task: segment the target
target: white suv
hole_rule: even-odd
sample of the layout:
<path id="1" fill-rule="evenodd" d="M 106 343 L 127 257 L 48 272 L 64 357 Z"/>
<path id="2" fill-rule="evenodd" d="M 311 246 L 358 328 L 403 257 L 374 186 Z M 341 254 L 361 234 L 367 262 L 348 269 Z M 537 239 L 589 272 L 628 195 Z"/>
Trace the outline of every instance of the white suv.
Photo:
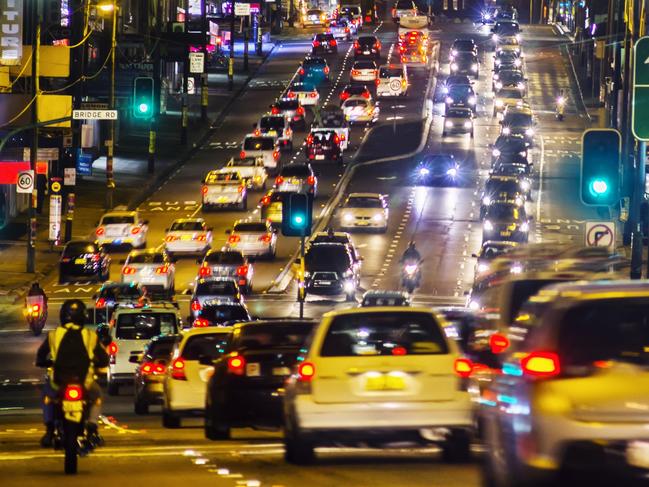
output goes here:
<path id="1" fill-rule="evenodd" d="M 469 455 L 472 423 L 470 398 L 458 373 L 464 364 L 459 357 L 455 343 L 446 338 L 442 328 L 443 319 L 425 308 L 378 307 L 349 309 L 326 313 L 315 333 L 309 350 L 301 359 L 295 372 L 286 382 L 285 411 L 285 457 L 288 462 L 304 465 L 314 460 L 314 446 L 332 443 L 356 443 L 371 439 L 400 441 L 418 439 L 421 443 L 441 442 L 446 460 L 466 459 Z"/>
<path id="2" fill-rule="evenodd" d="M 386 97 L 405 97 L 407 93 L 408 85 L 407 69 L 405 65 L 395 65 L 391 64 L 382 66 L 379 69 L 377 81 L 376 94 L 377 98 Z"/>

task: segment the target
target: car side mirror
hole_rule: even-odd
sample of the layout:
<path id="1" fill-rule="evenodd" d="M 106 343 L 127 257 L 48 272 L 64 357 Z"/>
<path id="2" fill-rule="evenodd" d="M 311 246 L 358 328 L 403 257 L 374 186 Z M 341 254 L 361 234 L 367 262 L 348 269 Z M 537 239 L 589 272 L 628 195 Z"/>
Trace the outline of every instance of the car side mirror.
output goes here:
<path id="1" fill-rule="evenodd" d="M 200 355 L 198 360 L 200 365 L 211 366 L 213 366 L 213 362 L 214 362 L 213 358 L 207 355 Z"/>

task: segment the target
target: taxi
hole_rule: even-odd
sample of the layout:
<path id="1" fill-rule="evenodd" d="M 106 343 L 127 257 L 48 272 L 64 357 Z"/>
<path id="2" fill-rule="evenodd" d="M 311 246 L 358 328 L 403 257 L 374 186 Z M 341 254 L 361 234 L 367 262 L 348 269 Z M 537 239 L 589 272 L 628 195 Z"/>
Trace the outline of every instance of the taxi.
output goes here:
<path id="1" fill-rule="evenodd" d="M 247 184 L 238 172 L 218 170 L 213 170 L 208 173 L 202 181 L 201 188 L 201 200 L 203 212 L 211 211 L 215 208 L 230 207 L 237 207 L 241 210 L 247 209 Z"/>
<path id="2" fill-rule="evenodd" d="M 246 183 L 248 188 L 261 189 L 265 189 L 268 174 L 264 166 L 263 157 L 232 157 L 220 171 L 221 172 L 237 172 Z"/>
<path id="3" fill-rule="evenodd" d="M 370 124 L 375 123 L 378 119 L 380 110 L 373 100 L 357 96 L 352 96 L 343 102 L 342 107 L 346 120 L 350 123 L 363 123 Z"/>
<path id="4" fill-rule="evenodd" d="M 507 107 L 523 108 L 525 103 L 523 93 L 517 88 L 503 88 L 497 92 L 494 99 L 493 114 L 494 117 L 504 112 Z"/>
<path id="5" fill-rule="evenodd" d="M 282 219 L 282 206 L 284 198 L 291 193 L 286 193 L 270 190 L 260 199 L 260 208 L 261 218 L 269 222 L 271 225 L 276 226 L 281 225 Z"/>
<path id="6" fill-rule="evenodd" d="M 275 135 L 269 135 L 252 133 L 245 136 L 241 147 L 240 158 L 253 157 L 262 157 L 264 166 L 267 170 L 275 170 L 279 165 L 281 158 L 281 152 L 279 144 Z"/>
<path id="7" fill-rule="evenodd" d="M 407 67 L 402 65 L 389 64 L 391 65 L 384 65 L 379 68 L 377 80 L 376 94 L 377 98 L 386 97 L 395 97 L 399 96 L 403 97 L 407 95 L 408 85 Z"/>
<path id="8" fill-rule="evenodd" d="M 320 100 L 320 95 L 316 87 L 313 83 L 293 82 L 286 93 L 286 98 L 298 100 L 303 107 L 313 107 L 318 105 Z"/>
<path id="9" fill-rule="evenodd" d="M 293 192 L 308 193 L 315 196 L 317 189 L 317 178 L 310 164 L 306 163 L 294 163 L 283 166 L 275 179 L 274 189 L 281 192 Z"/>
<path id="10" fill-rule="evenodd" d="M 350 83 L 374 84 L 376 81 L 378 73 L 378 69 L 376 63 L 370 60 L 360 60 L 353 63 L 350 73 Z"/>
<path id="11" fill-rule="evenodd" d="M 254 135 L 267 135 L 276 137 L 277 142 L 282 150 L 287 151 L 291 151 L 293 147 L 293 131 L 287 118 L 287 117 L 281 114 L 276 115 L 272 114 L 268 114 L 261 117 L 255 127 Z"/>
<path id="12" fill-rule="evenodd" d="M 187 218 L 175 219 L 170 226 L 165 230 L 164 245 L 168 254 L 172 256 L 183 254 L 196 254 L 203 255 L 210 249 L 212 241 L 212 229 L 208 227 L 204 218 Z"/>
<path id="13" fill-rule="evenodd" d="M 244 256 L 251 257 L 265 257 L 269 259 L 274 259 L 276 253 L 278 236 L 276 231 L 267 220 L 261 221 L 250 221 L 247 220 L 235 222 L 231 229 L 227 229 L 225 233 L 229 236 L 223 250 L 240 250 Z"/>

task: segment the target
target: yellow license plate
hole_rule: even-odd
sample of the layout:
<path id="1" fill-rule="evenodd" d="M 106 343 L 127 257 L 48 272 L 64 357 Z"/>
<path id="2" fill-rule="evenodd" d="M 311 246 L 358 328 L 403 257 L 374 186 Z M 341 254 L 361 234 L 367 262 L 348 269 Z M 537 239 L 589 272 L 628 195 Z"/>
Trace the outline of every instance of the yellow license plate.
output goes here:
<path id="1" fill-rule="evenodd" d="M 82 412 L 83 410 L 83 401 L 65 401 L 64 399 L 63 404 L 63 411 L 66 412 Z"/>
<path id="2" fill-rule="evenodd" d="M 403 378 L 398 376 L 384 375 L 379 376 L 368 377 L 365 384 L 365 391 L 399 391 L 405 389 L 405 383 Z"/>
<path id="3" fill-rule="evenodd" d="M 500 234 L 502 236 L 511 236 L 511 231 L 501 231 Z"/>
<path id="4" fill-rule="evenodd" d="M 182 237 L 181 235 L 181 240 L 186 241 L 188 241 L 192 240 L 192 236 L 188 235 L 183 235 Z"/>
<path id="5" fill-rule="evenodd" d="M 84 265 L 86 263 L 86 259 L 84 258 L 79 258 L 75 259 L 75 264 L 80 265 Z"/>

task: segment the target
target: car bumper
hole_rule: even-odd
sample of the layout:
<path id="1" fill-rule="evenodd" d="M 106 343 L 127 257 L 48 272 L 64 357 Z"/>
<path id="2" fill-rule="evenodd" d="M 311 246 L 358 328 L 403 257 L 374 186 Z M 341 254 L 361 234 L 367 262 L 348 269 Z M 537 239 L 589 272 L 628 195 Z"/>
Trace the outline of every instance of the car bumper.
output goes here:
<path id="1" fill-rule="evenodd" d="M 138 236 L 104 237 L 100 237 L 96 238 L 95 242 L 100 246 L 121 245 L 131 245 L 136 246 L 140 245 L 145 241 L 145 237 L 138 235 Z"/>
<path id="2" fill-rule="evenodd" d="M 201 253 L 210 248 L 210 242 L 181 241 L 179 242 L 170 242 L 165 244 L 166 252 L 177 253 Z"/>
<path id="3" fill-rule="evenodd" d="M 135 282 L 145 286 L 150 286 L 161 287 L 165 289 L 170 288 L 170 279 L 165 276 L 159 278 L 158 275 L 145 277 L 135 276 L 137 277 L 130 276 L 126 276 L 122 275 L 121 282 L 124 283 L 128 283 Z"/>
<path id="4" fill-rule="evenodd" d="M 444 132 L 449 133 L 459 133 L 464 134 L 471 133 L 473 130 L 473 126 L 469 127 L 468 128 L 460 125 L 456 126 L 451 127 L 446 127 L 444 128 Z"/>
<path id="5" fill-rule="evenodd" d="M 379 85 L 376 92 L 378 98 L 379 97 L 395 97 L 404 96 L 406 93 L 402 90 L 398 91 L 394 91 L 392 90 L 388 87 L 383 87 Z"/>
<path id="6" fill-rule="evenodd" d="M 342 221 L 340 225 L 342 229 L 375 229 L 380 228 L 382 229 L 387 227 L 387 221 L 383 219 L 377 221 L 372 219 L 366 220 L 360 220 L 356 219 L 353 221 Z"/>
<path id="7" fill-rule="evenodd" d="M 370 75 L 359 75 L 355 76 L 351 76 L 350 79 L 352 83 L 374 83 L 376 78 L 374 76 Z"/>
<path id="8" fill-rule="evenodd" d="M 139 389 L 138 397 L 144 400 L 150 404 L 162 404 L 164 395 L 164 386 L 163 382 L 147 382 L 142 383 Z"/>
<path id="9" fill-rule="evenodd" d="M 483 241 L 489 240 L 500 241 L 511 241 L 523 243 L 528 241 L 528 232 L 514 231 L 497 231 L 483 231 Z"/>
<path id="10" fill-rule="evenodd" d="M 244 195 L 239 193 L 235 196 L 229 196 L 207 197 L 203 197 L 202 204 L 205 206 L 222 206 L 235 205 L 240 203 L 243 199 Z"/>
<path id="11" fill-rule="evenodd" d="M 227 397 L 225 407 L 226 413 L 231 423 L 240 427 L 250 425 L 260 425 L 280 427 L 283 421 L 283 403 L 281 395 L 276 388 L 258 388 L 256 389 L 229 389 L 225 392 Z"/>
<path id="12" fill-rule="evenodd" d="M 231 249 L 238 250 L 242 252 L 244 256 L 256 256 L 267 255 L 271 253 L 270 249 L 269 244 L 243 243 L 239 243 L 237 244 L 226 244 L 225 249 Z"/>
<path id="13" fill-rule="evenodd" d="M 164 391 L 164 404 L 165 408 L 176 413 L 181 412 L 192 413 L 199 413 L 204 412 L 206 395 L 206 384 L 202 383 L 198 384 L 193 384 L 188 381 L 177 380 L 168 378 Z"/>

